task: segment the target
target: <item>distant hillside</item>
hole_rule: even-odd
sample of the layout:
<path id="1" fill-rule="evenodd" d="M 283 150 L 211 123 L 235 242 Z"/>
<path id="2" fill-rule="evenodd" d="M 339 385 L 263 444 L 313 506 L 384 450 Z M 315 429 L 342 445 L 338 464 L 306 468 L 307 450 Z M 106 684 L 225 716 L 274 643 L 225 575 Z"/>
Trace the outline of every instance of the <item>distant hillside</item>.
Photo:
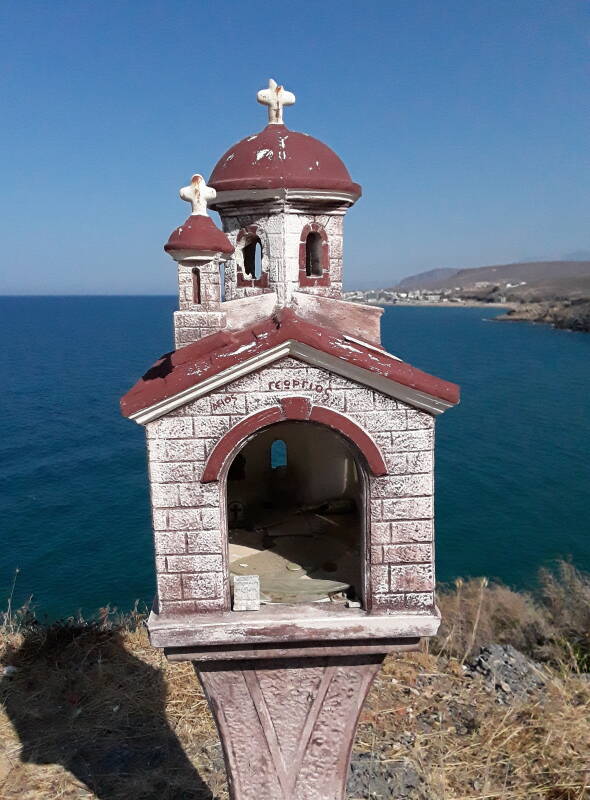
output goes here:
<path id="1" fill-rule="evenodd" d="M 396 288 L 409 291 L 419 289 L 424 289 L 437 288 L 441 282 L 456 274 L 459 270 L 450 268 L 439 268 L 420 273 L 403 279 L 399 282 Z"/>
<path id="2" fill-rule="evenodd" d="M 484 299 L 492 294 L 502 294 L 509 299 L 527 301 L 560 298 L 571 298 L 590 297 L 590 261 L 570 260 L 572 261 L 551 261 L 521 262 L 457 270 L 435 270 L 404 279 L 396 288 L 404 290 L 416 289 L 433 289 L 457 291 L 460 295 Z"/>

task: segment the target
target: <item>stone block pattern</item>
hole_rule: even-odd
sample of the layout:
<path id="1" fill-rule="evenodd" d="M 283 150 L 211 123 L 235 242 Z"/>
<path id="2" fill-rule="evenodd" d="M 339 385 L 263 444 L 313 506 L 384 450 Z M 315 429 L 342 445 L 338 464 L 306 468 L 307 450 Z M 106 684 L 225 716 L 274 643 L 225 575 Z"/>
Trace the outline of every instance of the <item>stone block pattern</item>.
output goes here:
<path id="1" fill-rule="evenodd" d="M 217 332 L 226 326 L 226 314 L 220 311 L 208 311 L 192 310 L 190 311 L 174 311 L 174 320 L 175 349 L 178 349 L 199 339 Z"/>
<path id="2" fill-rule="evenodd" d="M 225 296 L 228 301 L 270 290 L 277 292 L 279 305 L 287 305 L 294 290 L 340 299 L 342 291 L 343 212 L 318 215 L 302 213 L 278 205 L 273 213 L 262 214 L 258 211 L 245 209 L 237 216 L 222 214 L 223 230 L 237 250 L 233 258 L 225 264 Z M 299 244 L 303 229 L 310 223 L 317 223 L 324 228 L 328 236 L 330 259 L 330 286 L 299 288 Z M 236 278 L 240 263 L 238 232 L 250 226 L 256 226 L 261 240 L 263 253 L 263 269 L 269 272 L 269 290 L 254 287 L 238 287 Z"/>
<path id="3" fill-rule="evenodd" d="M 223 435 L 244 418 L 263 409 L 277 407 L 282 397 L 307 397 L 313 405 L 339 411 L 365 430 L 381 449 L 389 474 L 382 477 L 369 476 L 369 509 L 367 524 L 367 565 L 365 606 L 374 613 L 430 612 L 434 604 L 433 479 L 434 417 L 347 379 L 307 365 L 293 358 L 286 358 L 188 404 L 146 425 L 155 543 L 159 609 L 173 613 L 229 609 L 229 586 L 226 578 L 227 562 L 225 500 L 219 483 L 200 483 L 208 455 Z"/>
<path id="4" fill-rule="evenodd" d="M 179 304 L 179 311 L 174 313 L 175 348 L 179 348 L 215 332 L 226 326 L 226 316 L 221 310 L 220 262 L 217 257 L 206 263 L 193 265 L 182 261 L 178 266 Z M 196 280 L 193 270 L 198 270 L 199 278 L 198 282 L 199 292 L 195 288 Z"/>

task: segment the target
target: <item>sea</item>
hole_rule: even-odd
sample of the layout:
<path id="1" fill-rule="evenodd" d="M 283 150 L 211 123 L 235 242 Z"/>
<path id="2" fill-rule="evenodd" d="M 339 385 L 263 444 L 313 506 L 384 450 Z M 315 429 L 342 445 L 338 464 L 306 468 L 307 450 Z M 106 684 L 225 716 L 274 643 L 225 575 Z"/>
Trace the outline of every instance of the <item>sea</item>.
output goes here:
<path id="1" fill-rule="evenodd" d="M 141 427 L 119 416 L 118 399 L 159 356 L 172 348 L 172 315 L 175 297 L 0 297 L 0 610 L 30 602 L 38 618 L 51 620 L 79 614 L 90 616 L 106 606 L 123 611 L 150 605 L 155 588 L 144 436 Z M 517 588 L 533 588 L 539 567 L 550 566 L 557 558 L 571 558 L 580 569 L 590 570 L 590 336 L 526 323 L 494 323 L 498 308 L 387 307 L 382 318 L 383 343 L 389 351 L 420 368 L 462 385 L 462 403 L 438 418 L 436 453 L 437 580 L 486 575 Z"/>

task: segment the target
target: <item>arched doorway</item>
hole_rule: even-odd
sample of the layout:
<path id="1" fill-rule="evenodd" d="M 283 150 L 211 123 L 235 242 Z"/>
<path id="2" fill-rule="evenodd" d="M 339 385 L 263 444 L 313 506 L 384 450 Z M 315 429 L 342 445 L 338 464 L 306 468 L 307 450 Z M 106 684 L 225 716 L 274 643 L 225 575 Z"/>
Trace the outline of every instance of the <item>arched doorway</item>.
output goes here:
<path id="1" fill-rule="evenodd" d="M 262 602 L 295 604 L 320 602 L 346 604 L 362 602 L 364 594 L 364 551 L 367 477 L 365 469 L 355 446 L 339 433 L 324 425 L 306 421 L 287 420 L 273 424 L 256 432 L 242 447 L 230 463 L 226 478 L 228 541 L 228 559 L 230 575 L 260 575 Z"/>

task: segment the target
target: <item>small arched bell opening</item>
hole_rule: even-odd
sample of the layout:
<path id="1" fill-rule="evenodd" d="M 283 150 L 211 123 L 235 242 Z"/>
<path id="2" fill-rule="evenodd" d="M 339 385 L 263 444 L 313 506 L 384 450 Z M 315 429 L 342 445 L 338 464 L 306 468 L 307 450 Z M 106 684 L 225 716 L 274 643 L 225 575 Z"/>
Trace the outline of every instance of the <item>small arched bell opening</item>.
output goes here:
<path id="1" fill-rule="evenodd" d="M 223 302 L 226 298 L 226 276 L 225 263 L 220 261 L 219 268 L 220 292 L 220 300 Z"/>
<path id="2" fill-rule="evenodd" d="M 200 305 L 202 301 L 201 298 L 201 281 L 200 270 L 196 267 L 192 269 L 192 284 L 193 304 Z"/>
<path id="3" fill-rule="evenodd" d="M 246 244 L 243 249 L 243 265 L 245 277 L 258 280 L 262 274 L 262 245 L 259 237 L 255 237 Z"/>
<path id="4" fill-rule="evenodd" d="M 334 603 L 344 606 L 364 600 L 364 550 L 366 473 L 354 446 L 340 434 L 325 426 L 309 422 L 284 421 L 257 432 L 232 460 L 227 476 L 228 562 L 230 575 L 259 575 L 261 599 L 262 604 Z"/>
<path id="5" fill-rule="evenodd" d="M 322 251 L 323 243 L 321 235 L 316 232 L 311 232 L 306 236 L 305 247 L 305 264 L 306 276 L 310 277 L 317 276 L 322 276 L 323 272 L 322 263 Z"/>

